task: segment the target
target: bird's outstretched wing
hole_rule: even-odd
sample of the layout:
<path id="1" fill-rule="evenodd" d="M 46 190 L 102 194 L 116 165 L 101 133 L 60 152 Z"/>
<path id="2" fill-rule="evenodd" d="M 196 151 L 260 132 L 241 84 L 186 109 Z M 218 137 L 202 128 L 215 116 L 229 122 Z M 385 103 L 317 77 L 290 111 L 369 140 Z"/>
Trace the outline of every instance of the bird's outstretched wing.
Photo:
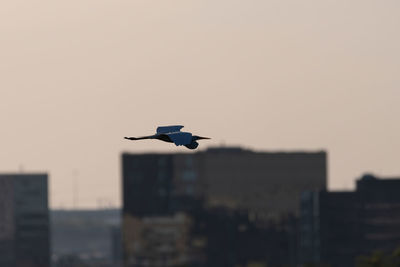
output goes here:
<path id="1" fill-rule="evenodd" d="M 156 132 L 159 133 L 167 133 L 178 132 L 185 126 L 179 125 L 172 125 L 170 126 L 161 126 L 157 128 Z"/>

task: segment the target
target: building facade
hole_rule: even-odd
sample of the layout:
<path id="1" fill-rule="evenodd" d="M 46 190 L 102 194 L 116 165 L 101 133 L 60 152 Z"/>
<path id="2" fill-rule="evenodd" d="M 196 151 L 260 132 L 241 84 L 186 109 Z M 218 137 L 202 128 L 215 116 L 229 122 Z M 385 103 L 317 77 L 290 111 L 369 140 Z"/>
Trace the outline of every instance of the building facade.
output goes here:
<path id="1" fill-rule="evenodd" d="M 226 263 L 223 255 L 218 257 L 214 250 L 213 243 L 231 248 L 228 252 L 232 257 L 228 264 L 237 262 L 246 263 L 289 261 L 290 241 L 288 230 L 290 218 L 297 216 L 299 212 L 298 204 L 301 192 L 307 190 L 322 190 L 326 188 L 326 152 L 306 152 L 280 153 L 257 152 L 235 148 L 215 148 L 201 152 L 186 154 L 122 154 L 123 194 L 123 246 L 125 266 L 177 266 L 181 265 L 202 266 L 219 266 Z M 152 240 L 163 240 L 159 247 L 174 249 L 172 253 L 154 258 L 141 252 L 146 247 L 155 247 L 150 243 L 151 238 L 165 232 L 171 233 L 164 238 L 157 238 Z M 265 240 L 259 240 L 257 244 L 246 245 L 244 241 L 251 242 L 250 236 L 264 236 Z M 224 243 L 223 235 L 239 237 L 229 243 Z M 282 249 L 272 252 L 274 242 L 280 242 Z M 241 251 L 240 258 L 233 257 Z M 179 233 L 171 229 L 180 229 Z M 230 227 L 224 228 L 227 223 Z M 156 253 L 150 255 L 162 255 Z"/>
<path id="2" fill-rule="evenodd" d="M 48 179 L 47 174 L 1 174 L 0 179 L 0 266 L 21 267 L 43 267 L 50 266 L 49 221 L 48 198 Z"/>
<path id="3" fill-rule="evenodd" d="M 300 231 L 300 253 L 302 257 L 301 262 L 306 263 L 329 264 L 329 266 L 354 266 L 357 257 L 379 250 L 390 253 L 400 245 L 400 193 L 400 179 L 379 179 L 370 175 L 366 175 L 357 181 L 356 192 L 328 192 L 324 191 L 303 193 L 301 200 Z"/>

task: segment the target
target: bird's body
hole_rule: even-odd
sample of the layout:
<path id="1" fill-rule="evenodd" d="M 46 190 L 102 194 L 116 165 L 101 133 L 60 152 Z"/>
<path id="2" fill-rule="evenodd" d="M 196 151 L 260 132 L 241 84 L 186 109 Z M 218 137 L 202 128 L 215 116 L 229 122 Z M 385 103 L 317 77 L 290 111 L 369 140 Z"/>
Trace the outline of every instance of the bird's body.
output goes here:
<path id="1" fill-rule="evenodd" d="M 177 125 L 171 126 L 161 126 L 156 129 L 156 134 L 148 136 L 138 137 L 125 137 L 125 139 L 132 140 L 155 139 L 167 142 L 173 143 L 177 146 L 184 146 L 190 149 L 196 149 L 198 146 L 197 140 L 206 139 L 211 139 L 206 137 L 195 136 L 188 132 L 183 132 L 179 131 L 185 126 Z"/>

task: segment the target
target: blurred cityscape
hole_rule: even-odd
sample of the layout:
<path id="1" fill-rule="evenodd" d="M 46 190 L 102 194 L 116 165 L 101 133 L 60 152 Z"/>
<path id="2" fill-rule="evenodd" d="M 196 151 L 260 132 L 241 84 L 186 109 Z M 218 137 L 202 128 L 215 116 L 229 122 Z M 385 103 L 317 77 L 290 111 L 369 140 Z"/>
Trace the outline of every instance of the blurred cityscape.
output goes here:
<path id="1" fill-rule="evenodd" d="M 327 153 L 323 151 L 271 152 L 258 152 L 235 147 L 217 147 L 194 153 L 149 153 L 139 154 L 123 153 L 121 159 L 122 175 L 121 180 L 123 205 L 122 209 L 76 210 L 50 210 L 48 203 L 48 173 L 0 174 L 0 267 L 78 267 L 195 266 L 279 267 L 312 266 L 348 267 L 353 266 L 400 266 L 400 178 L 384 178 L 366 174 L 357 179 L 355 191 L 327 191 Z"/>

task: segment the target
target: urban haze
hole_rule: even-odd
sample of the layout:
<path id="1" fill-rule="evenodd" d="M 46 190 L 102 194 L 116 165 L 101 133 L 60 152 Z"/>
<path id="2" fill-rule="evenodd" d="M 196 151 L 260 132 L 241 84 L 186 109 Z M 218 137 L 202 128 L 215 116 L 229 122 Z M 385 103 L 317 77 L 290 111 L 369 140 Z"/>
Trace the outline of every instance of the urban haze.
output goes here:
<path id="1" fill-rule="evenodd" d="M 374 261 L 384 266 L 400 266 L 399 157 L 400 71 L 399 2 L 394 0 L 381 1 L 253 0 L 153 1 L 129 0 L 48 1 L 34 2 L 18 0 L 5 2 L 0 5 L 0 232 L 0 267 L 149 266 L 366 266 Z M 156 126 L 184 125 L 186 130 L 212 139 L 201 141 L 199 147 L 191 141 L 187 148 L 153 140 L 129 141 L 123 138 L 155 133 Z"/>

